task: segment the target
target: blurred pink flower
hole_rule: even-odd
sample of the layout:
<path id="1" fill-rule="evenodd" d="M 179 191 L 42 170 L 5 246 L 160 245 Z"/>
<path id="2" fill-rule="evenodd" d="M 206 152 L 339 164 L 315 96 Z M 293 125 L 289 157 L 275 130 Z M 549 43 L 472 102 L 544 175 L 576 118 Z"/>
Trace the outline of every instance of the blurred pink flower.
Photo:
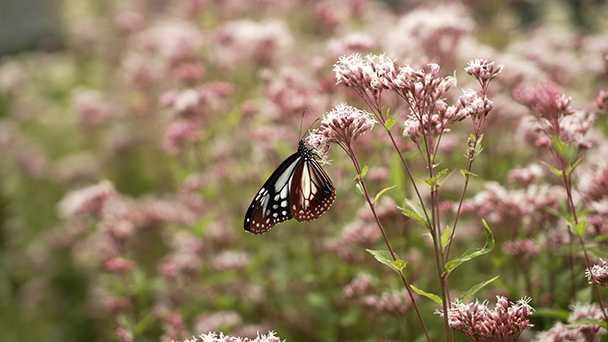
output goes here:
<path id="1" fill-rule="evenodd" d="M 202 124 L 199 120 L 187 119 L 179 119 L 172 122 L 166 129 L 163 139 L 163 150 L 170 154 L 177 154 L 183 152 L 185 148 L 199 141 L 202 128 Z"/>
<path id="2" fill-rule="evenodd" d="M 198 53 L 205 43 L 205 40 L 200 28 L 189 21 L 177 19 L 170 19 L 166 20 L 160 20 L 154 23 L 147 29 L 138 33 L 132 37 L 132 44 L 140 51 L 150 51 L 155 53 L 165 59 L 168 64 L 173 64 L 179 61 L 190 59 L 196 59 Z"/>
<path id="3" fill-rule="evenodd" d="M 524 240 L 505 241 L 502 248 L 504 252 L 524 262 L 528 262 L 532 258 L 540 253 L 540 248 L 535 244 L 533 240 L 529 239 L 522 239 Z"/>
<path id="4" fill-rule="evenodd" d="M 131 270 L 136 266 L 134 261 L 125 259 L 121 257 L 117 257 L 109 260 L 105 262 L 105 269 L 110 272 L 114 272 L 118 274 L 124 274 Z"/>
<path id="5" fill-rule="evenodd" d="M 462 213 L 466 212 L 473 213 L 479 217 L 485 217 L 488 222 L 498 224 L 502 224 L 511 229 L 512 233 L 518 232 L 518 229 L 526 229 L 530 231 L 539 228 L 552 226 L 558 218 L 544 210 L 548 207 L 556 210 L 559 208 L 558 195 L 562 193 L 561 191 L 556 191 L 555 188 L 546 186 L 530 186 L 524 190 L 509 190 L 495 182 L 487 182 L 485 186 L 486 190 L 478 193 L 471 199 L 465 201 L 463 206 Z"/>
<path id="6" fill-rule="evenodd" d="M 161 338 L 164 341 L 172 341 L 179 340 L 187 335 L 184 329 L 184 325 L 183 320 L 181 314 L 175 311 L 166 311 L 158 315 L 164 332 Z"/>
<path id="7" fill-rule="evenodd" d="M 10 96 L 17 96 L 19 91 L 21 90 L 25 82 L 26 75 L 25 74 L 22 65 L 15 60 L 9 60 L 0 64 L 0 92 Z"/>
<path id="8" fill-rule="evenodd" d="M 604 112 L 608 112 L 608 92 L 601 89 L 597 96 L 595 101 L 595 105 L 597 109 Z"/>
<path id="9" fill-rule="evenodd" d="M 109 296 L 109 297 L 104 298 L 103 305 L 106 310 L 114 316 L 116 317 L 132 308 L 131 302 L 128 298 L 124 297 Z"/>
<path id="10" fill-rule="evenodd" d="M 567 327 L 562 322 L 557 322 L 550 330 L 538 333 L 533 341 L 538 342 L 569 341 L 598 341 L 601 336 L 606 334 L 606 330 L 597 325 L 589 324 L 578 325 L 572 328 Z M 594 320 L 603 321 L 604 317 L 598 304 L 592 303 L 594 304 L 574 304 L 571 308 L 572 311 L 567 321 L 570 323 L 576 322 L 578 320 L 586 318 Z"/>
<path id="11" fill-rule="evenodd" d="M 217 32 L 214 38 L 216 44 L 213 49 L 215 62 L 228 69 L 232 69 L 244 63 L 249 63 L 252 61 L 260 65 L 266 65 L 273 59 L 283 54 L 292 46 L 293 38 L 287 24 L 283 21 L 277 19 L 260 22 L 245 19 L 236 21 L 229 22 L 221 26 Z"/>
<path id="12" fill-rule="evenodd" d="M 102 181 L 99 184 L 68 193 L 61 201 L 59 204 L 59 213 L 61 217 L 68 219 L 81 214 L 87 214 L 100 215 L 102 212 L 105 204 L 108 199 L 115 197 L 117 193 L 113 185 L 110 181 Z"/>
<path id="13" fill-rule="evenodd" d="M 405 289 L 395 290 L 383 292 L 379 295 L 374 294 L 365 296 L 360 299 L 361 304 L 365 307 L 368 314 L 372 316 L 383 313 L 398 316 L 402 316 L 406 314 L 412 306 L 412 303 L 410 297 Z"/>
<path id="14" fill-rule="evenodd" d="M 146 22 L 143 14 L 137 11 L 131 10 L 123 10 L 116 13 L 113 19 L 115 24 L 118 29 L 126 34 L 132 34 L 140 31 L 145 28 Z"/>
<path id="15" fill-rule="evenodd" d="M 79 119 L 80 124 L 86 127 L 91 127 L 96 126 L 104 122 L 108 117 L 112 111 L 108 100 L 103 98 L 102 92 L 91 90 L 82 90 L 73 94 L 72 100 Z"/>
<path id="16" fill-rule="evenodd" d="M 427 56 L 446 68 L 455 58 L 458 46 L 463 37 L 472 32 L 475 27 L 475 22 L 464 5 L 458 2 L 450 2 L 431 6 L 421 6 L 402 16 L 396 24 L 385 36 L 384 46 L 391 55 L 400 56 L 407 56 L 411 58 L 421 58 Z"/>
<path id="17" fill-rule="evenodd" d="M 193 83 L 200 81 L 206 72 L 206 68 L 202 63 L 198 62 L 186 62 L 180 64 L 175 68 L 175 72 L 178 79 L 186 82 Z"/>
<path id="18" fill-rule="evenodd" d="M 518 166 L 516 168 L 509 171 L 509 180 L 517 182 L 524 187 L 526 187 L 541 178 L 544 174 L 543 169 L 539 164 L 531 164 L 526 167 Z"/>
<path id="19" fill-rule="evenodd" d="M 242 319 L 240 315 L 235 311 L 217 311 L 207 314 L 202 314 L 194 318 L 193 327 L 193 331 L 197 334 L 204 334 L 215 331 L 230 329 L 234 328 L 242 324 Z"/>
<path id="20" fill-rule="evenodd" d="M 557 84 L 550 82 L 543 82 L 531 87 L 518 86 L 514 91 L 514 96 L 518 101 L 532 109 L 537 116 L 536 125 L 532 126 L 527 129 L 537 131 L 541 133 L 536 139 L 536 146 L 552 147 L 550 137 L 559 137 L 564 143 L 574 143 L 580 148 L 587 148 L 591 147 L 591 142 L 585 136 L 593 124 L 594 118 L 590 113 L 576 112 L 570 107 L 571 98 L 562 94 Z"/>
<path id="21" fill-rule="evenodd" d="M 130 342 L 134 341 L 134 337 L 133 333 L 129 330 L 123 327 L 118 327 L 116 330 L 116 337 L 119 342 Z"/>
<path id="22" fill-rule="evenodd" d="M 87 152 L 82 152 L 68 155 L 58 158 L 55 163 L 53 172 L 55 181 L 61 184 L 68 184 L 72 185 L 90 181 L 100 174 L 101 170 L 101 163 L 93 153 Z"/>
<path id="23" fill-rule="evenodd" d="M 215 256 L 211 262 L 213 269 L 217 271 L 237 271 L 247 266 L 249 262 L 250 258 L 247 252 L 239 250 L 224 250 Z"/>
<path id="24" fill-rule="evenodd" d="M 371 276 L 365 273 L 359 273 L 350 283 L 343 288 L 344 295 L 348 298 L 357 298 L 361 297 L 366 294 L 368 290 L 372 280 Z"/>
<path id="25" fill-rule="evenodd" d="M 353 222 L 344 226 L 341 231 L 341 235 L 340 239 L 342 243 L 347 244 L 356 244 L 362 247 L 371 248 L 376 241 L 382 237 L 381 232 L 374 223 L 357 219 Z"/>
<path id="26" fill-rule="evenodd" d="M 326 48 L 330 56 L 329 57 L 335 60 L 342 56 L 346 56 L 361 52 L 370 51 L 377 46 L 377 42 L 374 37 L 364 32 L 349 32 L 342 37 L 330 39 L 326 44 Z"/>

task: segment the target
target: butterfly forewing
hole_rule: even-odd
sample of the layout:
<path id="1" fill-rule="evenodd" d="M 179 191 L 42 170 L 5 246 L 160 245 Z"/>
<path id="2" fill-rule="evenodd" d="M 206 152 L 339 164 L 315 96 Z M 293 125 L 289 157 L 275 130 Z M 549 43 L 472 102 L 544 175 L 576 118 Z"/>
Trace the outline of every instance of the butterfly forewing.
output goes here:
<path id="1" fill-rule="evenodd" d="M 273 173 L 259 191 L 252 202 L 245 217 L 244 226 L 245 230 L 255 234 L 263 234 L 277 224 L 293 218 L 289 209 L 289 188 L 294 171 L 300 159 L 298 153 L 294 153 L 283 162 Z"/>
<path id="2" fill-rule="evenodd" d="M 315 154 L 306 146 L 304 142 L 300 141 L 298 151 L 289 157 L 279 166 L 262 187 L 252 202 L 245 217 L 244 226 L 245 230 L 255 234 L 263 234 L 275 225 L 290 219 L 294 218 L 298 221 L 308 221 L 316 219 L 329 209 L 336 196 L 335 190 L 328 176 L 315 159 Z"/>

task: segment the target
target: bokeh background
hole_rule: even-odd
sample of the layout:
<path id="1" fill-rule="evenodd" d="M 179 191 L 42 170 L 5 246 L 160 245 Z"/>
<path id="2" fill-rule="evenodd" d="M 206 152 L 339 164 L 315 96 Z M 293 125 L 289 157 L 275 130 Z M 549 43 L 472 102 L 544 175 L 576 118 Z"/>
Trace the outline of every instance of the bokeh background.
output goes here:
<path id="1" fill-rule="evenodd" d="M 541 162 L 550 160 L 537 141 L 533 113 L 513 97 L 515 87 L 547 80 L 572 98 L 572 107 L 587 117 L 585 158 L 575 176 L 578 204 L 594 216 L 587 229 L 595 257 L 605 256 L 608 222 L 606 110 L 595 98 L 608 87 L 608 4 L 604 1 L 559 1 L 237 0 L 2 0 L 0 12 L 0 341 L 177 341 L 214 330 L 249 338 L 273 330 L 286 341 L 421 341 L 424 336 L 399 278 L 364 250 L 385 248 L 364 199 L 355 190 L 355 172 L 346 155 L 336 147 L 326 168 L 339 194 L 331 209 L 315 222 L 285 222 L 261 237 L 243 231 L 243 216 L 255 193 L 281 161 L 296 150 L 300 137 L 314 121 L 342 101 L 365 109 L 364 103 L 349 89 L 336 83 L 332 67 L 341 55 L 384 53 L 404 64 L 438 63 L 444 75 L 455 75 L 459 81 L 450 101 L 457 99 L 460 88 L 476 88 L 474 80 L 462 71 L 470 59 L 483 58 L 506 65 L 488 95 L 495 102 L 485 130 L 484 151 L 477 161 L 453 255 L 485 242 L 481 219 L 487 219 L 498 244 L 492 253 L 460 267 L 449 283 L 455 294 L 496 275 L 502 276 L 476 295 L 482 300 L 505 294 L 512 302 L 529 295 L 538 314 L 532 317 L 533 326 L 519 340 L 533 340 L 536 333 L 567 317 L 574 304 L 590 302 L 591 294 L 579 256 L 566 253 L 568 227 L 555 215 L 565 200 L 564 189 Z M 360 138 L 356 154 L 371 167 L 366 178 L 373 193 L 396 184 L 397 188 L 383 196 L 377 207 L 395 249 L 408 264 L 407 275 L 410 282 L 433 293 L 439 289 L 430 246 L 424 230 L 395 209 L 412 190 L 381 127 Z M 451 169 L 463 169 L 469 127 L 464 122 L 443 139 L 441 164 Z M 432 337 L 443 337 L 442 321 L 432 300 L 418 298 Z M 443 212 L 450 218 L 462 184 L 457 171 L 443 191 Z M 400 132 L 408 110 L 395 98 L 387 97 L 386 106 L 398 117 L 394 132 Z M 400 144 L 416 174 L 425 174 L 411 143 L 405 137 Z"/>

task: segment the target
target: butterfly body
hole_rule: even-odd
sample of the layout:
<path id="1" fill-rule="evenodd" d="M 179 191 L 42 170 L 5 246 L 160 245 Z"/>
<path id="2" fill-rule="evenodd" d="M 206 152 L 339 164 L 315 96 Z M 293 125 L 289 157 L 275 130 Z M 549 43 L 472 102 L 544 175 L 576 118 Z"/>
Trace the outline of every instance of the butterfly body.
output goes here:
<path id="1" fill-rule="evenodd" d="M 329 209 L 336 196 L 335 189 L 329 177 L 316 160 L 314 153 L 301 139 L 297 152 L 290 156 L 275 170 L 259 191 L 253 200 L 245 216 L 244 225 L 245 230 L 254 234 L 263 234 L 275 225 L 293 218 L 300 222 L 316 219 Z"/>

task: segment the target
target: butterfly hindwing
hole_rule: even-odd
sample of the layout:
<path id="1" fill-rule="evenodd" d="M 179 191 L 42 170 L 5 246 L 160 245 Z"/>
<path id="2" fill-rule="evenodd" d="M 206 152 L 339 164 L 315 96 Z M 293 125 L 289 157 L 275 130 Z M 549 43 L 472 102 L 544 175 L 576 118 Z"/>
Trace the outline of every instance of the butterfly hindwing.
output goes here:
<path id="1" fill-rule="evenodd" d="M 305 160 L 297 165 L 292 181 L 290 197 L 290 206 L 292 216 L 298 221 L 308 221 L 316 219 L 329 209 L 336 197 L 335 189 L 332 184 L 328 176 L 317 162 L 313 159 Z"/>
<path id="2" fill-rule="evenodd" d="M 298 151 L 286 159 L 273 173 L 259 191 L 252 202 L 246 214 L 244 224 L 245 230 L 255 234 L 263 234 L 277 224 L 294 218 L 298 221 L 308 221 L 316 219 L 330 207 L 337 195 L 329 177 L 315 159 L 315 154 L 306 146 L 304 142 L 300 141 Z"/>

